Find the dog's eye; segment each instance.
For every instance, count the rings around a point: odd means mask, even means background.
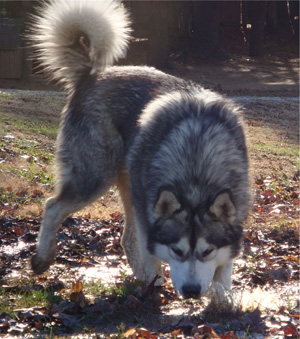
[[[204,256],[202,257],[205,257],[212,253],[212,251],[215,249],[213,248],[209,248],[205,250],[202,255]]]
[[[171,247],[171,248],[176,255],[180,257],[183,257],[184,255],[183,251],[178,248],[174,247]]]

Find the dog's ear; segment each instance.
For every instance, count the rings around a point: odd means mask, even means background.
[[[159,195],[159,197],[155,205],[154,215],[156,219],[160,219],[159,218],[171,216],[174,212],[180,209],[180,205],[175,195],[170,191],[166,190],[162,190]]]
[[[227,222],[231,224],[234,222],[236,214],[236,210],[234,205],[232,201],[231,200],[229,193],[225,192],[218,194],[213,203],[210,207],[210,211],[214,217],[224,222]]]

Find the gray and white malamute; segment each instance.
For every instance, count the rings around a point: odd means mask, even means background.
[[[116,184],[123,202],[126,218],[122,244],[130,265],[136,277],[150,283],[157,274],[162,276],[161,259],[170,265],[172,280],[177,291],[185,297],[198,297],[204,293],[213,280],[230,289],[232,261],[239,253],[243,232],[242,225],[245,220],[249,205],[248,155],[243,125],[237,107],[230,101],[197,85],[163,73],[152,68],[129,66],[111,66],[114,61],[125,54],[130,32],[128,15],[122,6],[112,1],[61,1],[55,0],[44,5],[35,21],[32,36],[43,64],[56,78],[65,84],[68,95],[68,102],[63,112],[57,143],[56,164],[56,194],[47,201],[44,219],[39,236],[37,253],[32,257],[32,270],[37,273],[43,273],[53,263],[55,255],[57,227],[68,215],[80,209],[104,194],[111,185]]]

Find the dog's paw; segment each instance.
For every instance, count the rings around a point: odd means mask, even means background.
[[[36,254],[32,256],[31,261],[31,267],[34,273],[37,274],[41,274],[48,270],[48,269],[52,263],[53,265],[54,259],[50,259],[44,260],[37,256],[39,255]]]

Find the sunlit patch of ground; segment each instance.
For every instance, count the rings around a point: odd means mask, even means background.
[[[77,270],[77,274],[82,277],[83,282],[88,282],[92,280],[100,281],[102,283],[107,286],[112,284],[120,280],[121,275],[124,276],[128,276],[132,275],[132,271],[130,267],[122,261],[120,262],[118,255],[107,255],[103,260],[94,266],[90,267],[81,267]]]

